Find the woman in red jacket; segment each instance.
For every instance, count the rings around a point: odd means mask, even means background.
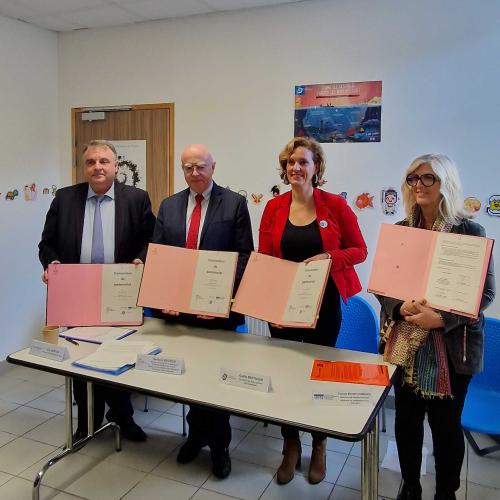
[[[291,185],[291,191],[270,200],[265,207],[259,230],[259,252],[297,262],[324,259],[332,259],[331,272],[315,329],[281,328],[270,324],[271,336],[291,340],[334,347],[341,324],[340,297],[344,300],[360,291],[361,286],[353,266],[364,261],[367,255],[367,248],[358,225],[356,216],[341,196],[328,193],[317,188],[325,169],[324,153],[319,143],[309,138],[299,137],[291,140],[279,155],[282,181]],[[281,427],[284,440],[283,453],[284,457],[277,474],[278,483],[286,484],[293,478],[295,468],[300,465],[301,449],[298,428]],[[309,471],[309,481],[314,484],[323,480],[326,473],[326,436],[313,433],[313,447]]]

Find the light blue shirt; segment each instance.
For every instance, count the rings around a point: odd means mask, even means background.
[[[114,182],[109,190],[105,193],[105,197],[100,206],[103,231],[104,253],[104,263],[114,263],[115,245],[115,205]],[[82,237],[82,242],[80,259],[80,263],[91,263],[91,257],[92,241],[94,217],[96,205],[95,193],[89,184],[85,208],[84,223]]]

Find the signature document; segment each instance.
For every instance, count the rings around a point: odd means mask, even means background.
[[[48,270],[47,309],[47,324],[65,326],[138,325],[142,324],[142,308],[137,306],[137,298],[143,270],[143,265],[125,264],[50,264]]]
[[[150,244],[148,250],[144,273],[139,293],[138,303],[142,306],[176,311],[184,313],[224,317],[229,316],[238,256],[238,252],[227,252],[189,249],[165,245]]]
[[[266,255],[253,252],[250,257],[232,307],[234,311],[283,326],[309,328],[315,327],[330,269],[331,261],[326,259],[311,262],[307,264],[302,262],[298,263]]]
[[[451,233],[444,233],[396,225],[382,224],[368,287],[368,292],[403,300],[425,298],[431,307],[472,318],[477,318],[493,245],[493,240],[487,238]]]

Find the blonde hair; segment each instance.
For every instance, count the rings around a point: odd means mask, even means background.
[[[439,205],[439,212],[444,219],[453,224],[459,224],[461,220],[470,218],[472,215],[465,211],[463,204],[463,197],[461,183],[457,168],[455,164],[448,156],[441,154],[427,154],[416,157],[407,169],[402,180],[401,188],[406,217],[410,215],[416,203],[414,191],[406,182],[406,177],[416,171],[420,166],[425,164],[429,165],[440,182],[440,187],[441,199]]]
[[[312,184],[315,188],[319,185],[319,181],[323,178],[326,163],[325,160],[324,152],[320,144],[312,138],[304,137],[296,137],[289,141],[279,154],[280,172],[280,176],[285,185],[289,184],[286,171],[287,164],[289,159],[295,150],[299,147],[303,147],[311,151],[313,156],[313,161],[317,169],[316,175],[313,178]]]

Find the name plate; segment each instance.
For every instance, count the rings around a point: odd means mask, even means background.
[[[271,384],[271,380],[270,376],[249,372],[245,372],[224,368],[220,368],[220,380],[223,384],[230,385],[262,392],[269,392]]]
[[[52,360],[61,362],[69,358],[69,354],[68,350],[66,346],[60,346],[33,339],[31,343],[30,354]]]
[[[372,395],[370,392],[346,391],[335,391],[337,392],[325,393],[314,392],[312,396],[313,401],[336,406],[369,406],[373,405]]]
[[[174,358],[155,355],[140,354],[137,356],[136,369],[147,371],[179,375],[183,374],[185,367],[184,360],[181,358]]]

